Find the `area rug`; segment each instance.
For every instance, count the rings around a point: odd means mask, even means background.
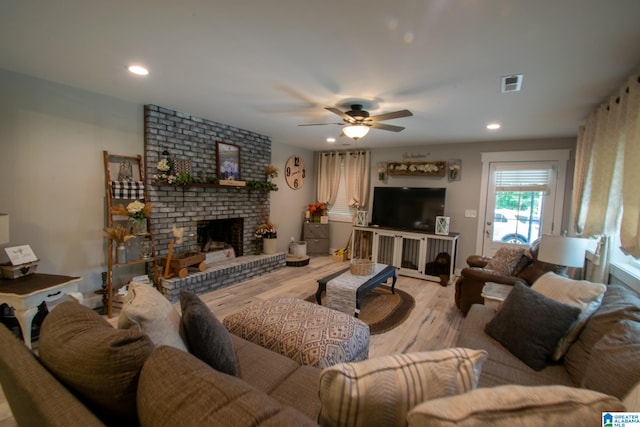
[[[377,287],[362,298],[359,316],[359,319],[369,325],[370,330],[370,334],[380,334],[388,331],[400,325],[409,315],[415,304],[414,298],[406,292],[396,288],[393,295],[390,286],[382,285]],[[315,293],[304,299],[307,301],[316,303]],[[322,293],[322,306],[326,305],[326,294]]]

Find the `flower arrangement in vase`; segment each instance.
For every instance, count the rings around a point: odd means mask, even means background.
[[[126,208],[121,204],[113,208],[112,209],[112,213],[116,215],[128,216],[133,221],[132,227],[134,230],[134,234],[142,234],[146,233],[146,227],[145,220],[150,218],[152,206],[150,203],[146,203],[136,200],[128,204]]]
[[[156,167],[159,173],[154,175],[153,179],[160,182],[166,182],[170,184],[174,184],[176,177],[173,173],[173,163],[172,158],[166,157],[159,160]]]
[[[277,225],[271,223],[268,219],[266,221],[257,225],[255,233],[255,237],[258,238],[273,239],[277,238]]]
[[[110,239],[116,242],[116,262],[123,264],[127,262],[126,249],[125,243],[129,240],[135,237],[131,232],[129,228],[122,227],[120,224],[114,227],[110,227],[105,230],[105,235]]]
[[[313,222],[320,222],[320,217],[328,215],[328,210],[325,203],[319,202],[308,205],[308,210],[309,214],[307,217],[313,218]]]

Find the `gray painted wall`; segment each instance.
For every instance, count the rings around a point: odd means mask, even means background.
[[[37,270],[44,273],[83,276],[80,288],[87,294],[99,288],[106,262],[105,243],[102,233],[105,224],[102,149],[125,155],[135,155],[144,153],[143,106],[0,69],[0,156],[2,163],[0,170],[0,212],[9,212],[11,221],[11,246],[29,243],[41,261]],[[426,160],[462,159],[462,180],[450,183],[444,178],[390,177],[383,185],[447,186],[447,215],[451,217],[451,230],[461,233],[458,261],[458,268],[475,249],[476,219],[464,217],[464,209],[478,209],[481,166],[479,153],[487,151],[508,151],[575,147],[575,138],[562,139],[460,144],[374,150],[372,154],[372,185],[382,185],[377,178],[377,163],[402,159],[402,153],[426,153]],[[315,184],[312,152],[272,141],[272,163],[281,170],[275,181],[280,190],[271,194],[271,220],[279,226],[278,250],[286,250],[291,238],[300,239],[304,211],[308,204],[315,201]],[[299,155],[304,159],[309,175],[301,190],[290,189],[284,179],[284,164],[290,155]],[[350,223],[332,223],[330,247],[345,247],[350,231]]]

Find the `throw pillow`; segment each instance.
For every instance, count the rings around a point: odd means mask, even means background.
[[[315,422],[297,410],[279,402],[245,382],[212,369],[207,365],[189,354],[168,346],[162,346],[155,349],[141,371],[137,399],[140,425],[153,427],[162,426],[221,426],[253,427],[258,425],[271,426],[318,426]]]
[[[406,416],[409,410],[420,402],[438,397],[454,395],[475,389],[482,366],[488,354],[484,351],[459,348],[438,351],[392,355],[358,362],[345,363],[326,368],[322,371],[319,382],[319,392],[321,403],[319,423],[324,426],[389,426],[406,425]]]
[[[625,406],[627,411],[634,412],[640,412],[640,382],[638,382],[627,395],[623,398],[623,403]]]
[[[39,355],[42,362],[55,376],[91,408],[99,417],[110,425],[133,425],[137,424],[136,392],[140,370],[155,346],[147,335],[135,329],[127,330],[115,329],[104,319],[94,311],[74,301],[66,301],[55,307],[45,318],[41,327],[39,342]]]
[[[461,395],[427,401],[412,409],[408,415],[409,427],[435,426],[527,426],[536,427],[541,426],[602,425],[602,413],[612,411],[624,411],[624,405],[616,398],[588,390],[563,386],[540,386],[536,387],[513,385],[507,385],[490,388],[480,388]]]
[[[182,315],[180,328],[186,340],[190,352],[216,370],[235,376],[237,375],[237,361],[230,335],[227,330],[198,296],[190,292],[180,291],[180,300]]]
[[[627,395],[636,383],[640,382],[640,322],[631,320],[622,320],[611,329],[593,348],[582,386],[600,392],[615,396],[621,399]]]
[[[516,247],[501,247],[495,253],[485,267],[487,269],[493,270],[507,276],[511,276],[521,260],[524,255],[525,249]]]
[[[640,296],[629,288],[623,285],[609,284],[599,309],[592,315],[577,339],[565,356],[563,363],[575,384],[582,384],[594,346],[606,335],[613,326],[622,320],[628,319],[640,322]]]
[[[118,329],[129,329],[134,328],[147,334],[156,345],[170,345],[184,351],[188,351],[185,344],[179,333],[180,315],[171,303],[157,290],[146,284],[131,282],[121,312],[118,318]]]
[[[495,316],[485,327],[485,332],[501,344],[531,368],[538,371],[545,367],[557,344],[580,314],[580,309],[552,300],[522,284],[516,283],[513,289],[502,304]]]
[[[606,289],[606,285],[599,283],[595,283],[584,280],[574,280],[567,277],[560,276],[552,272],[548,272],[535,281],[531,288],[540,293],[559,302],[571,305],[581,309],[580,314],[576,322],[572,325],[567,333],[559,342],[553,354],[552,359],[556,361],[561,359],[565,354],[570,346],[576,339],[579,333],[593,313],[599,308]]]

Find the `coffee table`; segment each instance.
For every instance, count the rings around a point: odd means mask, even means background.
[[[316,292],[316,300],[320,305],[322,292],[327,292],[327,306],[345,312],[354,313],[355,318],[359,316],[361,297],[379,285],[386,282],[391,277],[392,281],[391,291],[395,294],[395,285],[397,280],[396,267],[383,264],[375,264],[373,274],[361,276],[351,274],[348,268],[318,280],[318,288]],[[335,296],[330,297],[330,293],[335,293]]]

